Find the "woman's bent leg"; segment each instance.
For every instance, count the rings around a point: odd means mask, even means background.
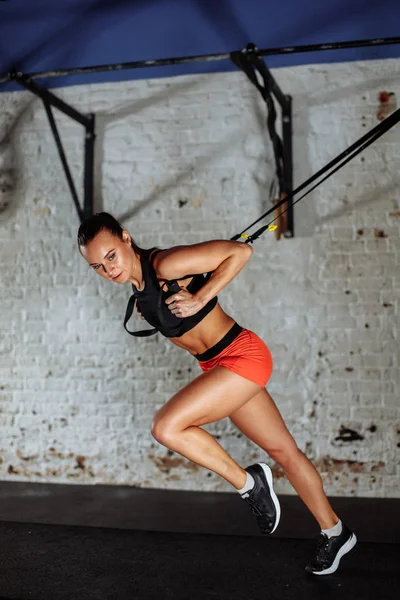
[[[218,474],[238,489],[242,488],[246,482],[247,474],[220,445],[210,434],[201,428],[202,425],[217,421],[228,416],[237,411],[256,395],[260,392],[260,386],[234,373],[223,367],[217,367],[201,375],[171,398],[155,415],[152,428],[153,435],[157,441],[194,462]]]
[[[298,448],[295,441],[288,430],[274,402],[266,390],[262,390],[253,398],[230,415],[232,422],[250,439],[269,454],[274,460],[282,466],[288,479],[303,501],[317,520],[322,529],[327,529],[335,525],[340,520],[333,510],[324,492],[321,477],[312,463]]]

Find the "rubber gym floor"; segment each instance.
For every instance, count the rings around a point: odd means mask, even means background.
[[[354,550],[342,559],[339,570],[333,575],[321,577],[306,575],[304,566],[313,554],[318,527],[297,496],[280,496],[282,511],[281,523],[273,536],[263,536],[258,533],[254,518],[246,505],[233,493],[207,493],[141,489],[115,486],[92,486],[2,482],[0,500],[1,557],[0,562],[0,600],[10,599],[61,600],[67,599],[124,600],[128,598],[188,600],[207,599],[229,600],[354,599],[394,600],[398,598],[400,579],[400,501],[395,499],[351,498],[330,498],[335,510],[357,535],[358,543]]]

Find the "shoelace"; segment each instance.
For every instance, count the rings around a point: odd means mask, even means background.
[[[251,496],[247,496],[249,497],[243,499],[248,503],[248,504],[255,515],[262,518],[263,522],[265,522],[265,526],[271,526],[272,520],[273,519],[267,516],[268,515],[263,515],[257,507],[254,499]]]
[[[254,499],[250,496],[246,497],[248,498],[244,498],[245,502],[249,505],[252,511],[256,516],[260,516],[261,514],[261,513],[257,507]]]
[[[325,553],[329,545],[329,538],[323,534],[320,534],[317,540],[316,559],[318,560],[322,560],[326,559]]]

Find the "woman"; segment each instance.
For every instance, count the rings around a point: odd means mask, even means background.
[[[186,350],[198,360],[203,373],[174,395],[155,415],[151,432],[157,441],[190,460],[218,474],[231,484],[251,508],[263,533],[274,532],[280,520],[280,505],[274,491],[271,470],[264,462],[242,469],[227,453],[213,437],[200,426],[228,417],[248,437],[280,464],[292,485],[320,525],[321,531],[315,558],[306,567],[307,572],[319,575],[333,573],[338,567],[341,557],[352,549],[357,538],[338,518],[324,493],[321,478],[314,466],[298,448],[272,399],[265,388],[272,371],[272,359],[268,348],[257,335],[239,326],[219,305],[217,295],[240,271],[252,256],[252,247],[238,242],[216,240],[187,246],[178,246],[164,250],[143,250],[136,245],[127,231],[108,213],[99,213],[85,220],[78,230],[78,244],[81,255],[100,276],[115,283],[132,285],[141,316],[176,345]],[[207,278],[202,275],[207,272],[212,274]]]

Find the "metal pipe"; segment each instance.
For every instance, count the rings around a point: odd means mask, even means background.
[[[179,64],[186,64],[200,62],[209,62],[225,60],[230,60],[231,53],[221,53],[217,54],[213,54],[173,58],[140,61],[83,67],[63,69],[32,73],[28,74],[30,78],[47,78],[105,72],[152,67],[158,67]],[[259,55],[264,56],[268,56],[334,50],[373,46],[400,44],[400,37],[390,37],[373,39],[316,44],[295,46],[288,46],[266,49],[262,49],[258,51]],[[0,83],[13,80],[12,72],[0,77]]]

